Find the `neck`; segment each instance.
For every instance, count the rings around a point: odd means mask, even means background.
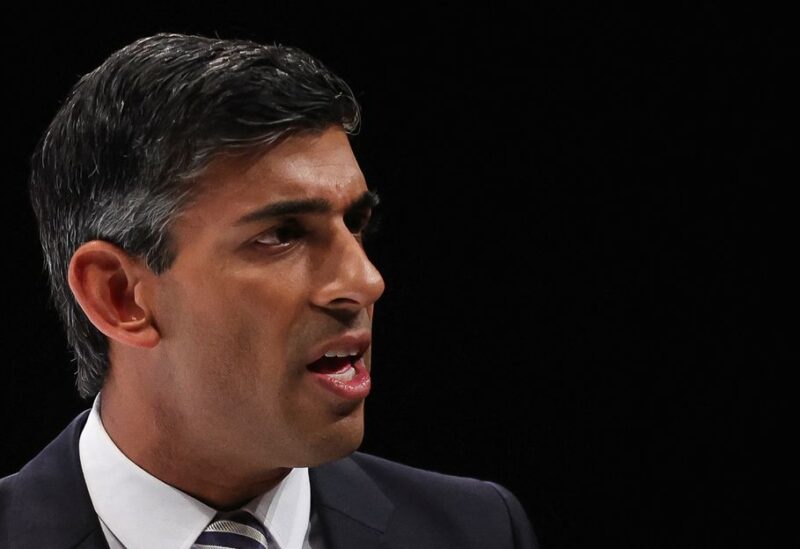
[[[204,503],[219,510],[235,509],[276,486],[292,469],[287,467],[267,468],[245,463],[236,454],[236,449],[220,448],[206,440],[197,445],[181,428],[183,422],[149,395],[136,390],[137,385],[126,383],[123,391],[119,380],[110,371],[102,390],[100,414],[103,425],[110,438],[127,458],[153,476]]]

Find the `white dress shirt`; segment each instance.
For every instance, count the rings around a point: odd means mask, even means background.
[[[152,476],[125,456],[109,437],[103,426],[100,415],[100,394],[98,394],[79,440],[80,461],[89,493],[110,549],[189,549],[217,513],[215,509]],[[311,534],[310,513],[310,486],[307,468],[295,468],[275,487],[250,501],[244,508],[262,522],[281,549],[312,549],[308,538]],[[314,532],[314,547],[319,549],[318,532]]]

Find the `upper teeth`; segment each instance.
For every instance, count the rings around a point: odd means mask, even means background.
[[[326,352],[324,356],[330,358],[334,357],[338,357],[357,356],[358,354],[358,350],[334,350]]]

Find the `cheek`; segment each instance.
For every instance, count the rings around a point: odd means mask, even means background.
[[[235,368],[239,360],[245,363],[255,360],[273,362],[286,360],[289,335],[298,317],[300,308],[293,302],[289,293],[244,280],[233,283],[208,284],[190,291],[184,290],[170,306],[165,334],[167,341],[171,335],[181,342],[182,352],[188,355],[202,354],[213,360],[221,360]],[[247,369],[246,364],[240,364],[240,369]]]
[[[222,384],[221,390],[241,390],[265,393],[278,390],[277,385],[293,381],[292,368],[307,351],[308,328],[302,320],[308,312],[304,291],[308,285],[307,270],[302,260],[292,263],[281,264],[281,269],[267,269],[264,264],[224,265],[201,272],[197,270],[175,273],[164,282],[159,302],[160,329],[170,363],[180,364],[184,377],[180,384],[184,387],[191,385],[196,393],[205,391],[208,385]],[[250,384],[250,388],[237,388],[239,383]]]

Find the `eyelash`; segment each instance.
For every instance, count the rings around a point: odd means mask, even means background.
[[[286,240],[293,240],[301,238],[307,235],[308,231],[296,220],[288,220],[288,221],[269,230],[261,234],[254,242],[258,245],[268,247],[283,247],[289,244]],[[362,242],[376,233],[379,227],[379,216],[373,214],[365,221],[360,221],[358,231],[346,217],[345,221],[352,233],[358,236],[360,241]],[[265,244],[259,241],[265,237],[274,235],[281,243],[279,244]]]
[[[308,233],[300,224],[293,220],[291,220],[274,227],[258,236],[254,242],[257,245],[268,247],[283,247],[289,243],[287,241],[301,238]],[[278,244],[266,244],[260,241],[268,237],[273,237],[281,243]]]
[[[381,226],[381,217],[380,213],[373,213],[363,227],[361,233],[362,237],[362,241],[370,239],[377,233],[378,233]]]

